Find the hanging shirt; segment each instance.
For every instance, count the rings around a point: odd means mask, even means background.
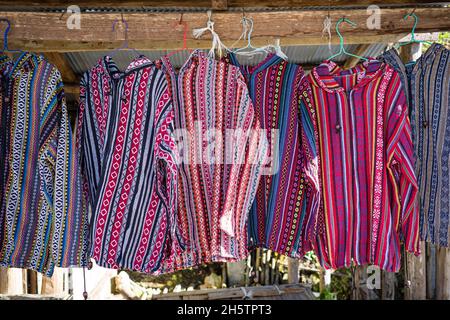
[[[170,82],[175,108],[175,126],[179,131],[177,140],[180,154],[178,188],[178,208],[177,217],[185,247],[173,253],[173,265],[167,264],[166,269],[170,271],[213,261],[232,261],[244,259],[248,256],[247,243],[247,226],[248,214],[255,195],[267,149],[267,141],[261,131],[244,79],[238,68],[225,62],[212,59],[199,50],[193,52],[177,74],[167,56],[160,63]]]
[[[306,105],[316,108],[319,138],[320,181],[322,194],[322,200],[317,223],[317,242],[314,247],[322,264],[327,268],[349,267],[353,262],[357,265],[374,264],[388,271],[398,271],[400,267],[400,237],[404,240],[406,250],[419,254],[419,217],[416,204],[417,182],[414,172],[414,159],[410,125],[405,97],[399,74],[386,64],[372,60],[348,70],[341,70],[334,62],[326,62],[315,68],[305,79],[302,96]]]
[[[175,146],[173,138],[173,106],[165,76],[147,57],[138,57],[131,62],[125,72],[121,72],[110,57],[104,57],[90,70],[86,72],[81,80],[77,146],[85,174],[85,193],[92,209],[90,240],[90,255],[101,267],[120,268],[158,274],[166,252],[170,251],[171,243],[176,241],[176,226],[174,221],[176,198],[176,182],[177,176]]]
[[[1,105],[0,150],[0,241],[0,266],[17,267],[35,270],[50,276],[55,266],[65,267],[86,265],[87,234],[87,217],[83,208],[78,167],[73,147],[73,141],[66,105],[60,72],[42,57],[31,53],[22,53],[14,64],[7,56],[0,56],[0,79],[1,83],[0,100]]]
[[[449,219],[450,205],[449,201],[450,187],[449,157],[450,153],[450,113],[450,51],[440,44],[434,44],[414,63],[409,63],[405,66],[398,55],[396,50],[392,49],[383,54],[382,58],[398,70],[408,82],[408,89],[411,112],[411,121],[413,133],[413,141],[417,158],[416,169],[420,195],[420,222],[422,239],[441,246],[449,247]]]
[[[232,64],[240,67],[249,88],[251,98],[255,108],[255,114],[268,138],[269,144],[269,156],[271,162],[260,181],[255,200],[253,204],[249,222],[250,246],[265,248],[295,258],[300,258],[310,249],[305,238],[313,228],[319,201],[318,168],[315,139],[317,135],[314,110],[301,103],[299,85],[304,73],[302,68],[298,65],[287,62],[275,54],[269,54],[265,59],[255,66],[244,66],[240,64],[235,54],[230,53],[226,56]]]

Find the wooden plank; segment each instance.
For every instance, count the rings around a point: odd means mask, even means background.
[[[450,252],[448,248],[444,247],[437,247],[437,255],[436,259],[437,261],[436,268],[437,266],[436,275],[436,299],[441,300],[446,300],[450,299]]]
[[[428,243],[425,245],[427,246],[426,257],[426,298],[429,299],[436,299],[436,264],[437,266],[436,259],[436,246],[432,244]]]
[[[116,13],[85,13],[81,16],[81,29],[67,29],[66,22],[59,13],[0,12],[0,16],[9,19],[12,24],[9,40],[9,48],[20,48],[24,50],[47,52],[89,51],[110,50],[120,47],[124,39],[123,25],[119,25],[115,34],[111,32],[112,23],[122,15]],[[277,11],[275,12],[250,12],[245,15],[254,19],[253,44],[257,46],[266,44],[277,38],[282,39],[281,45],[326,44],[328,40],[322,36],[323,22],[325,11]],[[180,20],[180,13],[128,13],[123,15],[129,26],[128,38],[129,46],[141,50],[166,49],[175,49],[182,47],[183,31],[174,29],[173,25]],[[369,30],[365,24],[368,17],[366,10],[342,10],[330,12],[333,22],[344,16],[358,24],[356,28],[343,24],[341,30],[347,43],[381,43],[394,42],[408,34],[411,29],[411,22],[403,20],[403,16],[412,10],[406,9],[382,9],[381,30]],[[421,18],[416,33],[450,30],[450,8],[434,8],[432,9],[417,9],[416,14]],[[237,12],[219,12],[212,15],[216,30],[228,46],[241,35],[240,21],[243,13]],[[205,26],[207,18],[205,13],[184,13],[183,19],[191,29]],[[211,44],[210,34],[198,39],[193,39],[190,33],[186,44],[192,48],[209,48]],[[332,43],[338,43],[338,39],[333,32]],[[242,41],[237,46],[244,45]]]
[[[216,9],[214,2],[220,2],[222,1],[199,0],[194,1],[178,0],[114,0],[100,1],[78,0],[75,2],[68,0],[59,1],[53,0],[14,0],[14,6],[45,7],[58,7],[62,8],[75,4],[83,8],[99,8],[110,7],[114,8],[147,7],[172,8],[174,7],[183,8],[191,8],[195,7],[210,8]],[[357,2],[350,0],[333,0],[329,1],[311,0],[280,0],[274,1],[264,0],[260,1],[256,0],[229,0],[227,7],[234,8],[256,8],[277,8],[281,7],[288,8],[296,8],[316,6],[325,6],[329,4],[332,6],[367,6],[372,4],[377,5],[393,5],[426,4],[437,3],[440,1],[432,0],[426,1],[404,0],[392,0],[388,1],[380,0],[361,0]],[[11,1],[3,0],[0,3],[0,7],[11,7]]]

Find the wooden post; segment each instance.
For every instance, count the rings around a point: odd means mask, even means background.
[[[450,252],[448,248],[442,247],[438,247],[437,249],[436,280],[436,299],[441,300],[446,300],[450,299]]]
[[[378,300],[378,297],[374,289],[369,289],[367,284],[368,276],[367,270],[368,266],[356,266],[354,277],[355,289],[354,287],[353,300]]]
[[[38,273],[35,271],[31,270],[27,270],[28,286],[28,293],[31,294],[38,294]]]
[[[382,300],[395,300],[395,294],[397,286],[397,274],[393,272],[389,272],[383,271],[382,274],[382,281],[381,285],[382,295]]]
[[[426,260],[425,264],[426,268],[426,299],[436,299],[436,264],[437,266],[436,259],[436,246],[427,242],[425,246],[426,254],[425,258]]]
[[[245,260],[241,260],[243,261],[233,262],[227,263],[227,279],[228,284],[230,287],[237,286],[245,286],[245,277],[247,261]]]
[[[299,261],[298,259],[288,258],[288,283],[291,284],[297,284],[299,281]]]
[[[67,269],[55,268],[54,272],[51,278],[47,277],[43,277],[41,293],[44,294],[61,295],[68,294],[67,275]]]
[[[17,295],[26,293],[23,286],[23,270],[16,268],[6,268],[0,267],[0,294]]]

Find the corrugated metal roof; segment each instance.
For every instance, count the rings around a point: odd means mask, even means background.
[[[287,55],[290,62],[308,66],[318,64],[339,50],[339,46],[335,45],[331,46],[331,52],[327,45],[312,45],[310,46],[295,46],[283,47],[283,52]],[[101,57],[111,52],[96,51],[98,52],[81,52],[65,53],[75,73],[82,74],[96,64]],[[114,54],[113,58],[120,69],[124,70],[135,56],[135,53],[131,51],[119,51]],[[181,67],[189,56],[189,52],[185,51],[181,51],[170,58],[175,67]],[[386,46],[385,44],[371,44],[364,54],[365,56],[376,57],[383,51]],[[170,50],[160,50],[156,51],[138,51],[154,61],[171,51]],[[243,64],[254,65],[263,59],[263,55],[257,55],[252,58],[240,55],[238,60]],[[346,45],[345,48],[348,52],[353,52],[357,49],[358,45]],[[344,62],[348,57],[341,55],[332,60],[336,62]]]

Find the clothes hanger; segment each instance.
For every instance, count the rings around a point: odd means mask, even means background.
[[[343,22],[345,22],[349,24],[354,27],[356,27],[356,23],[346,18],[340,18],[336,24],[336,32],[339,37],[340,45],[340,49],[338,53],[334,54],[327,59],[327,60],[331,60],[336,57],[340,55],[345,54],[362,60],[367,61],[368,61],[368,59],[362,56],[356,55],[351,53],[347,51],[346,50],[344,46],[344,39],[339,30],[339,25]]]
[[[183,26],[183,47],[179,49],[170,52],[165,56],[168,58],[174,55],[179,52],[186,50],[190,53],[192,53],[193,50],[187,47],[187,40],[188,24],[184,21],[182,20],[183,16],[183,13],[181,13],[180,19],[178,23],[175,24],[175,27],[179,26]]]
[[[224,56],[222,54],[224,50],[226,52],[231,50],[225,46],[220,39],[219,35],[214,31],[214,22],[211,20],[212,12],[213,11],[209,10],[207,12],[208,19],[206,27],[193,30],[193,37],[198,38],[206,32],[208,31],[211,33],[212,37],[212,45],[210,50],[208,54],[210,58],[215,58],[215,50],[217,50],[219,54],[220,57]]]
[[[244,16],[242,19],[243,29],[243,34],[242,34],[244,41],[247,37],[247,45],[243,47],[233,50],[233,53],[241,53],[246,50],[250,49],[254,50],[258,48],[252,46],[251,41],[251,35],[253,31],[253,20],[252,18],[248,18]]]
[[[0,18],[0,22],[6,22],[7,24],[7,26],[4,32],[3,41],[3,47],[1,51],[4,52],[18,53],[22,53],[25,52],[19,49],[9,49],[8,46],[8,34],[10,30],[11,26],[11,24],[9,20],[5,18]]]
[[[265,46],[259,47],[254,47],[251,43],[251,35],[253,31],[253,19],[249,18],[243,17],[244,31],[244,35],[246,32],[246,28],[249,28],[247,36],[247,45],[241,48],[239,48],[233,51],[235,54],[239,54],[243,55],[252,56],[259,53],[269,53],[273,52],[277,55],[285,60],[289,59],[282,51],[280,44],[280,40],[276,38],[275,44],[269,44]],[[244,38],[245,40],[245,35]]]
[[[410,41],[407,42],[397,43],[396,47],[397,49],[402,46],[413,43],[425,43],[431,45],[434,43],[424,40],[417,40],[415,37],[415,30],[417,26],[418,22],[418,18],[414,11],[410,13],[405,15],[403,18],[403,20],[407,20],[409,17],[413,17],[414,19],[414,24],[412,28]]]
[[[125,38],[123,43],[121,47],[115,49],[107,54],[111,58],[115,56],[119,51],[126,50],[130,50],[140,57],[141,56],[146,56],[135,49],[128,46],[128,24],[124,19],[122,15],[122,19],[121,22],[124,24],[125,28]],[[116,19],[113,23],[112,28],[112,33],[116,32],[115,31],[115,26],[120,21]]]

